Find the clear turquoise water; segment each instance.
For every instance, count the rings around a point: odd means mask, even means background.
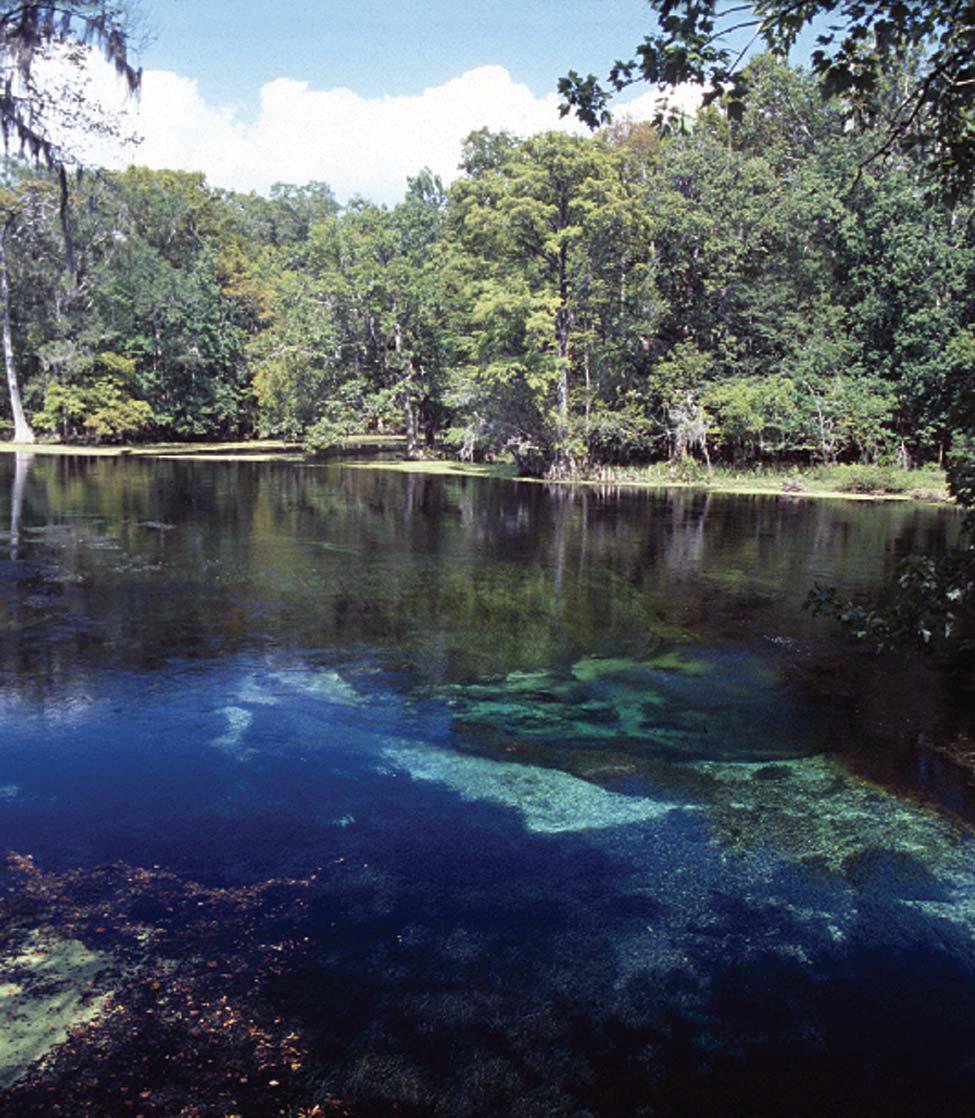
[[[6,458],[0,461],[0,592],[0,849],[32,855],[42,873],[87,875],[110,863],[151,868],[218,890],[291,880],[272,918],[288,926],[281,964],[260,997],[300,1033],[309,1052],[300,1076],[283,1084],[294,1113],[327,1088],[358,1113],[461,1115],[965,1114],[975,1080],[970,1044],[975,1018],[975,863],[969,786],[928,744],[972,731],[972,713],[953,680],[851,649],[800,607],[816,579],[863,593],[881,584],[905,549],[944,547],[958,529],[950,514],[899,506],[692,494],[604,494],[533,485],[289,465]],[[53,1097],[77,1109],[86,1087],[55,1068],[40,1085],[14,1081],[5,1093],[12,1113],[40,1113]],[[107,1047],[102,1083],[150,1042],[135,1024],[125,1052]],[[243,1114],[282,1114],[281,1095],[249,1095]],[[99,1113],[133,1113],[122,1096],[105,1095]],[[240,931],[226,925],[224,950],[237,950]],[[150,935],[142,965],[155,966]]]

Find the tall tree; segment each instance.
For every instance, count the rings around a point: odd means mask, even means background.
[[[219,255],[234,233],[222,197],[209,190],[201,174],[132,168],[109,179],[101,198],[102,219],[114,232],[91,275],[91,306],[102,329],[98,346],[135,360],[134,384],[154,413],[158,433],[168,436],[195,437],[237,433],[244,412],[242,326],[237,309],[221,290]]]
[[[26,418],[17,368],[14,341],[14,327],[11,292],[13,283],[11,264],[18,241],[26,243],[28,256],[35,252],[51,209],[52,195],[49,182],[24,179],[0,188],[0,329],[9,402],[14,429],[14,441],[20,443],[33,443],[35,439],[34,431]]]
[[[609,290],[618,305],[626,301],[626,285],[644,262],[633,246],[639,241],[644,254],[648,247],[643,210],[621,174],[621,155],[606,144],[547,132],[498,153],[494,167],[478,163],[476,173],[455,183],[452,198],[454,236],[460,256],[455,259],[472,325],[465,342],[468,401],[481,400],[483,432],[515,453],[523,470],[566,473],[574,462],[572,408],[575,369],[586,368],[599,313]],[[475,133],[476,155],[485,150],[484,137]]]
[[[60,190],[60,212],[68,270],[74,271],[72,239],[68,214],[68,168],[78,161],[65,144],[64,133],[97,126],[95,118],[80,108],[77,98],[67,98],[64,89],[54,87],[39,74],[39,62],[58,58],[71,66],[83,66],[83,52],[77,48],[95,44],[131,90],[138,90],[142,73],[131,65],[128,55],[129,38],[127,6],[107,0],[1,0],[0,5],[0,128],[7,148],[12,138],[22,151],[57,174]],[[34,435],[23,413],[10,337],[9,275],[4,251],[2,288],[4,353],[11,407],[18,441],[33,441]]]

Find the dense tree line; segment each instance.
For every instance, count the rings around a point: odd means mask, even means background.
[[[907,152],[865,165],[872,137],[848,127],[840,103],[822,99],[813,76],[762,57],[748,68],[749,97],[739,121],[717,108],[704,109],[691,130],[669,134],[647,124],[611,126],[590,139],[550,133],[523,140],[482,131],[468,138],[460,176],[448,191],[426,170],[411,180],[403,201],[389,209],[357,198],[342,208],[324,183],[275,187],[268,197],[213,190],[200,175],[141,169],[87,176],[72,187],[68,257],[55,177],[11,162],[0,198],[0,245],[7,260],[12,348],[26,411],[34,427],[68,441],[211,438],[258,433],[298,440],[315,449],[362,430],[404,433],[411,455],[438,444],[469,458],[511,454],[525,473],[565,474],[609,463],[685,457],[738,462],[940,460],[971,436],[975,326],[975,249],[971,201],[933,202],[924,189],[924,163]],[[906,69],[889,79],[893,96],[911,77]]]

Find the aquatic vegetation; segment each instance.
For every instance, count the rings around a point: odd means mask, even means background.
[[[356,706],[363,702],[363,696],[335,670],[325,669],[316,670],[304,668],[296,668],[274,672],[273,678],[286,686],[327,702],[341,705]]]
[[[870,1113],[877,1085],[937,1082],[956,1098],[971,1098],[975,901],[971,835],[928,808],[851,775],[839,754],[876,723],[878,752],[901,732],[895,675],[817,644],[816,623],[781,595],[814,565],[857,587],[877,580],[897,547],[942,523],[927,511],[609,495],[332,469],[278,470],[264,465],[102,462],[103,478],[82,462],[37,463],[21,523],[59,524],[18,538],[16,556],[0,558],[0,669],[0,828],[5,846],[30,850],[0,881],[0,951],[6,961],[29,954],[32,936],[102,960],[91,990],[102,1012],[65,1030],[36,1060],[26,1051],[0,1104],[2,1118],[320,1118],[321,1114],[629,1118],[683,1108],[702,1115]],[[27,1016],[47,1011],[24,969],[0,981],[0,998],[28,990]],[[888,715],[871,721],[858,696]]]
[[[679,651],[668,651],[653,657],[649,662],[650,666],[658,671],[673,672],[679,672],[689,676],[701,676],[709,674],[713,669],[713,665],[702,659],[694,659]]]
[[[616,754],[642,758],[770,759],[810,754],[818,749],[816,718],[810,714],[803,724],[797,716],[787,726],[773,716],[774,705],[786,699],[783,677],[766,658],[741,654],[691,658],[678,648],[660,652],[648,660],[590,656],[579,659],[565,673],[554,671],[513,672],[501,679],[431,688],[431,693],[448,704],[459,727],[498,735],[521,742],[545,742],[557,759],[573,748],[604,747]]]
[[[624,678],[640,668],[632,659],[589,656],[576,661],[572,666],[571,673],[574,678],[584,683],[590,683],[607,677]]]
[[[0,1074],[5,1078],[4,1113],[26,1116],[102,1116],[131,1110],[152,1118],[209,1113],[218,1099],[221,1113],[278,1114],[283,1107],[316,1104],[302,1073],[308,1052],[298,1025],[268,1003],[267,992],[295,950],[294,940],[310,881],[271,881],[236,890],[206,888],[164,872],[121,865],[95,870],[45,875],[26,857],[10,856],[6,868],[8,884],[16,884],[16,900],[9,891],[0,902],[6,933],[3,963],[13,982],[0,987]],[[24,924],[24,905],[30,905],[32,929]]]
[[[5,1090],[23,1074],[29,1065],[36,1064],[62,1044],[73,1031],[98,1019],[110,1004],[114,990],[103,981],[113,962],[109,955],[90,950],[78,940],[60,938],[48,930],[33,929],[0,955],[0,970],[5,978],[0,984],[0,1091]]]
[[[920,805],[902,799],[874,785],[849,775],[832,757],[822,756],[766,764],[695,761],[689,767],[711,780],[703,806],[722,843],[746,855],[771,851],[814,868],[848,876],[862,871],[863,852],[882,851],[895,858],[911,859],[931,874],[951,874],[969,864],[972,841],[966,830]]]

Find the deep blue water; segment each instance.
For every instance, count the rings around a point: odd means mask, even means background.
[[[54,908],[16,909],[15,938],[39,930],[128,961],[112,989],[163,973],[175,985],[200,951],[260,958],[270,942],[282,959],[247,1011],[287,1023],[305,1045],[301,1071],[238,1104],[242,1114],[300,1113],[331,1092],[356,1114],[603,1115],[968,1114],[975,1082],[975,859],[969,786],[928,744],[971,731],[972,714],[951,681],[921,666],[878,660],[801,610],[804,594],[818,578],[860,593],[881,585],[905,549],[945,547],[958,528],[949,514],[898,506],[674,494],[606,494],[375,471],[249,464],[0,458],[0,635],[0,849],[32,856],[39,872],[67,884]],[[155,871],[204,890],[242,891],[274,881],[276,891],[206,940],[153,938],[173,906],[147,892],[126,916],[147,933],[135,963],[113,899],[98,917],[94,881],[107,865]],[[149,1048],[142,1022],[104,1028],[97,1087],[84,1087],[86,1051],[7,1087],[10,1114],[40,1113],[52,1098],[75,1111]],[[145,1073],[144,1114],[180,1113],[162,1067]],[[99,1114],[135,1113],[124,1092],[98,1097]],[[213,1096],[194,1113],[231,1114],[230,1099]],[[94,905],[90,923],[65,915],[74,903]]]

